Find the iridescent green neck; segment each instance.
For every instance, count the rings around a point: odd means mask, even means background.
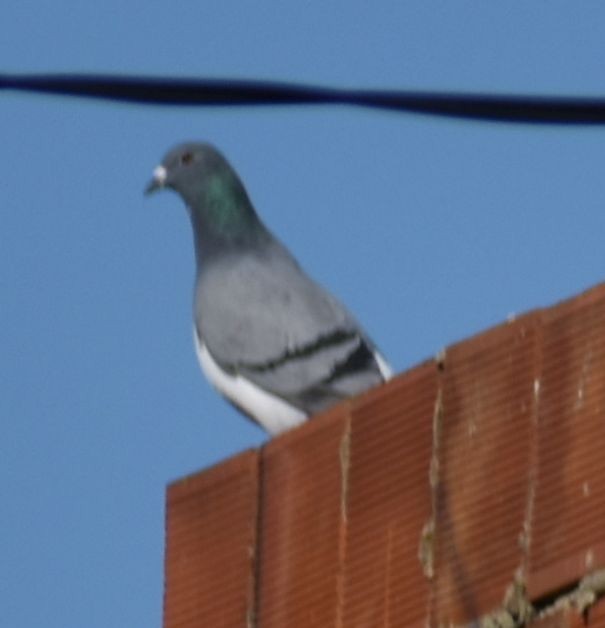
[[[257,215],[241,182],[233,172],[216,172],[209,176],[197,190],[188,205],[193,228],[197,263],[199,268],[203,263],[232,251],[261,246],[270,236]]]
[[[240,181],[231,172],[221,172],[211,176],[204,187],[204,198],[205,228],[217,235],[230,239],[237,239],[254,233],[259,222],[245,190]]]

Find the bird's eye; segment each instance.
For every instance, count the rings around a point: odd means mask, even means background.
[[[190,164],[193,160],[193,154],[190,152],[185,152],[181,157],[180,162],[181,160],[181,164],[186,165]]]

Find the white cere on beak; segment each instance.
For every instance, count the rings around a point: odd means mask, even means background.
[[[165,167],[159,164],[153,171],[153,180],[160,186],[164,186],[167,176],[167,171]]]

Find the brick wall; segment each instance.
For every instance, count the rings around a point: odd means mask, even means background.
[[[357,628],[459,625],[482,619],[484,625],[605,626],[605,527],[605,285],[551,308],[531,312],[450,348],[437,361],[424,363],[379,388],[340,406],[254,451],[245,452],[217,466],[173,483],[167,490],[164,628]]]

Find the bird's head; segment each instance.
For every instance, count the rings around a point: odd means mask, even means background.
[[[191,215],[197,235],[201,237],[202,231],[211,236],[221,235],[230,239],[255,236],[262,228],[243,185],[235,172],[220,152],[210,144],[202,143],[184,143],[170,150],[159,165],[154,169],[152,178],[145,190],[146,194],[150,194],[160,189],[167,188],[174,190],[182,197]]]
[[[158,166],[154,169],[152,178],[145,189],[145,193],[149,195],[160,189],[169,188],[179,193],[188,204],[202,197],[209,184],[217,175],[223,176],[231,171],[229,164],[217,149],[207,143],[195,143],[191,142],[178,145],[169,151]]]

